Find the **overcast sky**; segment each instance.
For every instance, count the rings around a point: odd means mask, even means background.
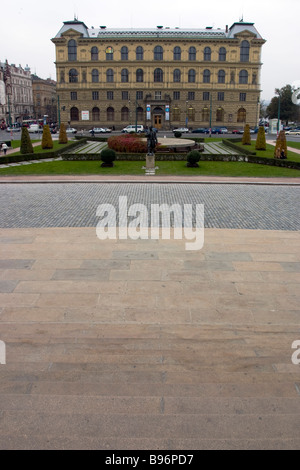
[[[245,22],[253,22],[258,31],[267,42],[263,47],[262,60],[263,64],[261,84],[263,100],[270,100],[274,95],[274,89],[300,81],[299,41],[300,37],[300,0],[216,0],[212,1],[190,0],[153,0],[148,2],[139,0],[112,0],[108,1],[92,0],[53,0],[49,2],[39,2],[35,0],[14,0],[5,4],[5,9],[1,7],[0,48],[0,60],[24,66],[28,64],[32,72],[43,78],[56,79],[55,66],[55,47],[51,40],[58,32],[65,21],[73,20],[75,15],[89,27],[104,25],[111,27],[137,28],[162,26],[188,28],[204,28],[208,26],[224,29],[243,18]]]

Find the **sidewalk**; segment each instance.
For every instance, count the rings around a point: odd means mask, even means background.
[[[185,240],[98,240],[95,228],[46,228],[42,229],[0,229],[0,339],[6,343],[6,365],[0,365],[1,434],[0,449],[148,450],[245,449],[300,449],[299,425],[300,417],[300,365],[292,365],[292,343],[299,338],[300,232],[206,229],[204,249],[196,252],[185,251]]]

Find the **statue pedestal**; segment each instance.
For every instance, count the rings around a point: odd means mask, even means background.
[[[155,173],[156,169],[160,169],[159,168],[155,166],[155,155],[153,154],[151,155],[147,154],[146,157],[146,167],[143,167],[144,170],[145,168],[145,174],[148,175],[155,175]]]

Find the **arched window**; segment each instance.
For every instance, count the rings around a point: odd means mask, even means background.
[[[178,46],[177,46],[174,48],[173,55],[174,60],[176,60],[180,61],[181,59],[181,48]]]
[[[105,53],[106,51],[106,60],[108,61],[112,61],[113,59],[114,50],[110,45],[108,48],[107,46]]]
[[[223,122],[224,120],[224,109],[220,107],[218,109],[217,107],[216,116],[216,121],[219,122]]]
[[[192,47],[189,48],[189,61],[195,61],[196,59],[196,48],[192,46]]]
[[[172,110],[172,120],[175,121],[180,121],[180,117],[181,111],[179,107],[174,107]]]
[[[163,60],[163,48],[160,46],[156,46],[154,49],[154,60]]]
[[[91,53],[91,60],[93,60],[97,61],[98,59],[99,54],[98,49],[95,45],[93,48],[92,46]]]
[[[181,82],[181,71],[179,69],[175,69],[173,73],[173,80],[176,84],[177,83]]]
[[[219,50],[219,61],[226,61],[226,49],[223,47],[222,46]]]
[[[211,74],[210,70],[206,69],[205,71],[204,69],[203,76],[203,83],[210,83],[210,78]]]
[[[157,68],[156,70],[155,68],[154,75],[154,82],[158,83],[159,82],[163,82],[163,70],[159,68]]]
[[[239,74],[239,84],[248,84],[248,74],[247,70],[241,70]]]
[[[191,83],[195,83],[196,79],[196,73],[194,69],[190,69],[188,73],[188,82]]]
[[[121,60],[126,60],[127,62],[128,58],[128,48],[127,46],[123,46],[121,49]]]
[[[136,49],[136,60],[144,60],[144,51],[143,47],[139,46]]]
[[[194,108],[190,106],[187,111],[188,120],[191,122],[194,122],[195,120],[195,108]]]
[[[207,61],[211,61],[211,51],[210,47],[205,47],[204,52],[204,60]]]
[[[95,121],[100,121],[100,109],[98,107],[94,107],[92,110],[92,120]]]
[[[114,71],[112,69],[108,69],[106,73],[107,82],[110,83],[114,82]]]
[[[218,83],[225,83],[225,71],[223,70],[219,70],[218,75]]]
[[[210,118],[210,111],[208,107],[204,107],[202,110],[202,121],[204,122],[208,122]]]
[[[240,61],[243,62],[249,62],[250,45],[248,41],[247,40],[243,40],[245,41],[242,41],[240,49]]]
[[[77,59],[77,45],[76,41],[72,39],[68,43],[68,60],[71,61],[76,61]]]
[[[143,122],[144,118],[144,111],[142,107],[138,107],[137,110],[137,118],[138,122]]]
[[[121,82],[124,83],[128,83],[129,79],[129,73],[127,69],[122,69],[121,74]]]
[[[126,122],[129,121],[129,111],[128,107],[123,107],[121,110],[121,120]]]
[[[69,83],[78,83],[78,73],[76,69],[71,69],[69,72]]]
[[[143,82],[144,80],[144,73],[142,69],[137,69],[136,74],[136,82]]]
[[[73,121],[79,121],[79,112],[78,108],[74,107],[72,107],[70,111],[70,120]]]
[[[99,71],[97,69],[93,69],[92,72],[92,82],[94,83],[98,83],[99,81]]]
[[[237,118],[237,122],[241,123],[246,122],[246,110],[244,108],[240,108],[238,111]]]
[[[110,107],[108,107],[107,110],[107,121],[114,121],[114,108]]]

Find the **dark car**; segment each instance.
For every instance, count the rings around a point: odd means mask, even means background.
[[[205,128],[200,128],[192,130],[192,133],[204,133],[208,134],[209,133],[209,129]]]
[[[221,134],[223,133],[221,128],[212,128],[211,133],[214,134]]]

